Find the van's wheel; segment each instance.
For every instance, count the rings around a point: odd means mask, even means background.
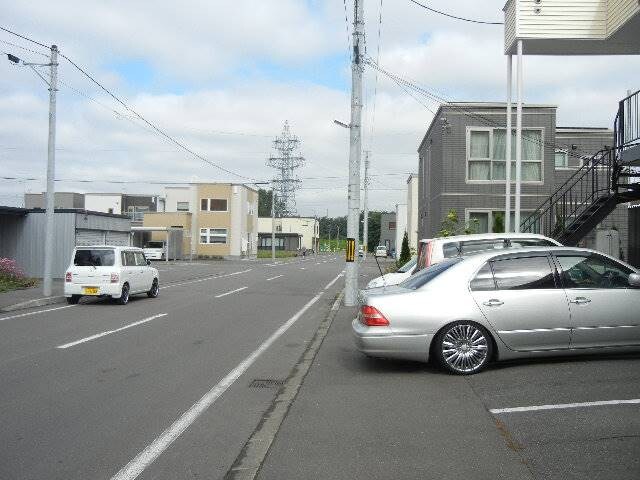
[[[148,297],[152,298],[156,298],[158,296],[159,292],[159,288],[158,279],[154,279],[152,285],[151,289],[147,292]]]
[[[440,364],[451,373],[466,375],[476,373],[484,369],[492,357],[493,345],[490,335],[485,328],[473,322],[459,321],[446,326],[437,334],[434,340],[434,353]]]
[[[66,299],[67,303],[73,305],[78,304],[79,301],[81,296],[79,295],[73,295],[70,297],[66,297]]]
[[[125,305],[129,302],[130,291],[128,283],[125,283],[122,288],[121,294],[120,298],[117,299],[117,303],[121,305]]]

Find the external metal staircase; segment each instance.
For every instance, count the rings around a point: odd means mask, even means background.
[[[552,237],[566,245],[574,246],[610,214],[618,204],[640,199],[640,90],[620,101],[614,125],[613,146],[597,153],[590,159],[583,160],[583,165],[562,185],[529,216],[521,224],[521,231],[540,233]]]

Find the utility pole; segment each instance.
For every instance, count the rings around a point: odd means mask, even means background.
[[[361,130],[363,65],[362,58],[364,42],[364,0],[354,0],[354,19],[353,42],[351,111],[350,134],[349,174],[347,233],[347,238],[359,239],[360,193]],[[353,306],[357,304],[358,284],[358,261],[346,261],[345,294],[344,302],[345,306]]]
[[[47,175],[46,206],[45,240],[44,245],[45,250],[44,255],[43,293],[46,298],[52,295],[52,268],[54,252],[54,224],[55,190],[54,182],[55,176],[55,145],[56,123],[56,102],[57,80],[57,64],[58,49],[56,45],[51,45],[49,93],[50,91],[49,108],[49,125],[48,148]]]
[[[367,151],[365,153],[364,187],[364,215],[363,238],[363,257],[365,260],[367,256],[368,246],[368,223],[369,213],[368,194],[369,182],[368,173],[370,162],[369,157],[371,152]]]
[[[275,251],[275,182],[272,182],[272,205],[271,209],[272,223],[271,247],[272,251],[272,262],[275,263],[276,254]]]

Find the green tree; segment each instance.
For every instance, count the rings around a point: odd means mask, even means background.
[[[493,233],[504,233],[505,230],[504,215],[503,213],[495,213],[493,217],[493,225],[492,229]]]
[[[446,237],[460,235],[465,235],[477,233],[479,220],[474,219],[467,224],[461,224],[456,209],[450,209],[441,224],[441,229],[436,236],[441,237]]]
[[[398,262],[397,262],[399,267],[403,265],[409,261],[411,257],[411,252],[410,254],[408,235],[406,230],[403,237],[400,256]]]
[[[271,190],[267,190],[260,188],[258,191],[259,200],[258,198],[258,217],[271,217],[272,213],[271,211],[272,201],[272,194]],[[282,207],[282,201],[281,203],[276,195],[276,216],[278,211],[278,207]]]

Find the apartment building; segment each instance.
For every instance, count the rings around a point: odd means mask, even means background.
[[[504,231],[506,144],[506,105],[502,103],[452,103],[439,108],[419,147],[419,211],[418,228],[420,238],[436,237],[447,212],[455,210],[462,223],[479,233]],[[556,126],[556,105],[525,105],[523,110],[522,175],[521,215],[523,220],[564,183],[584,162],[613,142],[613,131],[606,128],[569,128]],[[618,231],[622,252],[614,252],[628,258],[628,207],[624,204],[618,206],[596,229]],[[595,249],[597,231],[593,230],[580,244]],[[512,159],[515,159],[515,129],[512,138]],[[512,197],[511,231],[515,223]],[[515,161],[512,161],[511,178],[515,179]]]
[[[144,227],[166,227],[183,228],[185,245],[183,255],[204,258],[226,257],[235,258],[257,255],[258,233],[258,190],[242,184],[220,183],[194,183],[185,186],[165,187],[165,212],[161,214],[150,214],[145,216]]]

